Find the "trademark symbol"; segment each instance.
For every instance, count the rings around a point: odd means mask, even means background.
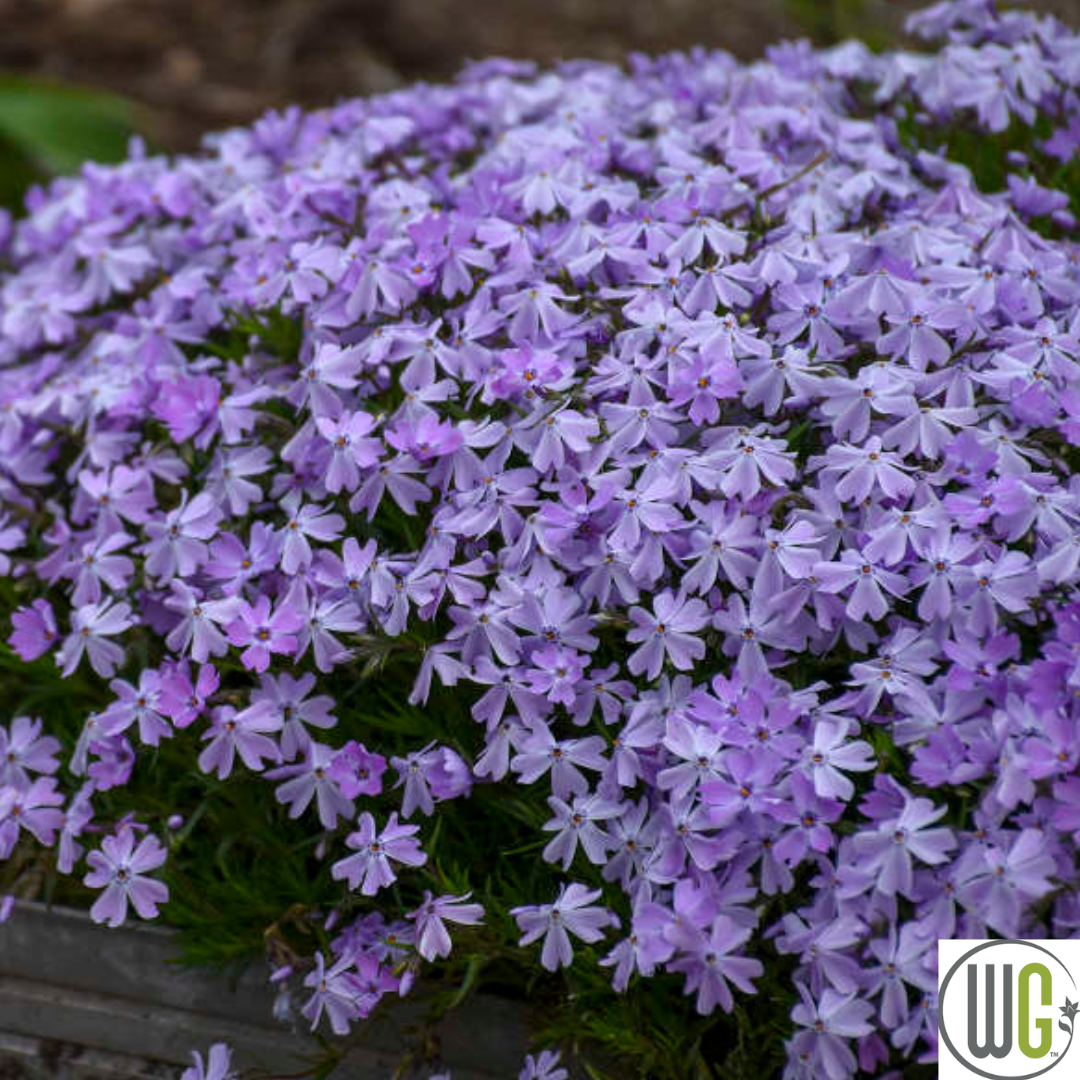
[[[1050,1056],[1053,1057],[1058,1057],[1059,1053],[1058,1052],[1050,1051]]]

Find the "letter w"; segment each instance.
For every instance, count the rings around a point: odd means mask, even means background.
[[[1011,964],[1004,965],[1004,1005],[1002,1014],[1003,1024],[1002,1040],[999,1046],[995,1042],[995,965],[987,964],[985,972],[985,1043],[980,1046],[977,1041],[977,1023],[978,1003],[976,965],[970,964],[967,969],[968,981],[968,1046],[971,1053],[980,1060],[990,1054],[999,1059],[1008,1055],[1012,1048],[1012,1005],[1013,989]]]

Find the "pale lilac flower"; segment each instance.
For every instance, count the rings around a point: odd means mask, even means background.
[[[869,771],[876,765],[872,747],[864,740],[846,741],[852,725],[850,721],[838,718],[821,718],[815,722],[812,743],[803,751],[802,768],[812,780],[816,794],[822,798],[833,798],[848,802],[854,793],[854,784],[844,773],[851,771]]]
[[[357,991],[349,973],[354,964],[353,957],[347,954],[340,956],[328,969],[322,952],[315,952],[315,968],[305,977],[304,985],[314,990],[312,996],[301,1009],[301,1014],[311,1021],[311,1029],[315,1030],[324,1012],[328,1018],[333,1032],[338,1035],[346,1035],[349,1031],[351,1022],[359,1018],[360,1014]]]
[[[61,750],[61,743],[52,736],[43,734],[45,722],[25,716],[19,716],[12,719],[8,728],[0,725],[0,787],[9,786],[19,789],[25,789],[32,783],[30,773],[55,774],[61,765],[55,755]]]
[[[297,639],[295,634],[301,627],[301,616],[283,601],[275,611],[271,611],[271,601],[266,595],[259,595],[253,605],[241,600],[235,608],[235,616],[225,627],[229,643],[237,647],[245,647],[240,657],[246,667],[261,673],[268,668],[272,654],[292,653],[297,647]]]
[[[876,889],[888,896],[899,894],[910,898],[914,887],[913,857],[928,865],[939,865],[947,861],[956,844],[952,831],[944,827],[928,828],[947,813],[947,806],[935,807],[929,799],[905,797],[904,808],[898,816],[879,821],[877,831],[864,830],[851,838],[851,845],[856,855],[858,868],[873,875]]]
[[[484,907],[477,903],[467,903],[472,894],[468,892],[459,897],[448,895],[433,898],[430,891],[425,890],[422,905],[407,916],[416,922],[416,947],[419,954],[428,960],[449,956],[452,948],[445,922],[469,926],[476,925],[483,919]]]
[[[561,887],[558,898],[551,904],[513,908],[510,912],[523,932],[519,945],[527,945],[543,936],[544,942],[541,957],[542,966],[550,972],[571,964],[573,957],[573,950],[570,938],[570,933],[589,944],[602,940],[605,927],[617,925],[617,919],[608,909],[592,905],[601,896],[601,890],[589,890],[576,882]]]
[[[334,829],[339,817],[351,817],[354,811],[353,802],[343,794],[330,769],[335,756],[332,748],[313,740],[308,743],[303,761],[293,765],[286,765],[266,772],[267,778],[285,780],[275,789],[275,798],[280,803],[289,804],[289,817],[298,818],[315,799],[320,821],[325,829]]]
[[[20,608],[11,614],[13,631],[8,640],[8,644],[24,661],[29,662],[43,655],[56,641],[58,632],[54,614],[51,606],[47,600],[38,599],[33,601],[29,607]]]
[[[694,635],[709,622],[709,614],[705,604],[700,600],[677,596],[666,590],[655,598],[653,616],[640,606],[632,608],[629,615],[637,625],[626,636],[631,643],[643,642],[628,659],[628,668],[632,674],[646,673],[647,678],[656,679],[666,657],[675,667],[680,670],[687,670],[705,654],[704,644]]]
[[[569,870],[579,843],[591,863],[599,865],[606,863],[607,852],[614,844],[613,838],[598,823],[620,816],[625,806],[597,794],[586,797],[576,796],[571,806],[557,797],[549,797],[548,804],[555,816],[543,826],[544,831],[557,833],[543,850],[542,857],[549,862],[561,862],[563,870]]]
[[[198,766],[205,773],[215,772],[221,781],[231,774],[235,754],[239,754],[246,767],[254,771],[262,771],[265,759],[277,764],[281,759],[278,744],[265,733],[280,731],[281,721],[270,713],[253,714],[251,709],[239,714],[230,706],[221,706],[214,710],[211,726],[201,737],[210,742],[198,756]]]
[[[176,576],[188,577],[207,560],[208,550],[206,542],[216,535],[223,514],[210,495],[203,491],[189,501],[185,490],[180,506],[166,514],[162,521],[150,521],[144,526],[149,540],[144,549],[146,557],[145,566],[147,573],[167,582]]]
[[[193,1065],[184,1070],[181,1076],[181,1080],[229,1080],[234,1075],[231,1059],[231,1049],[224,1043],[214,1043],[210,1048],[204,1065],[203,1059],[197,1051],[192,1051]]]
[[[158,905],[168,902],[169,890],[164,884],[144,875],[164,864],[166,857],[165,849],[154,835],[146,835],[137,845],[133,828],[124,828],[117,835],[104,837],[100,850],[91,851],[87,857],[91,870],[83,879],[87,886],[106,889],[91,908],[91,917],[96,922],[107,922],[110,927],[118,927],[125,919],[129,900],[141,918],[155,918],[158,913]]]
[[[131,607],[128,603],[105,601],[78,608],[72,615],[72,634],[64,640],[56,659],[65,677],[73,674],[85,652],[92,668],[102,678],[110,678],[124,659],[124,649],[107,638],[122,633],[134,624]]]
[[[428,860],[414,836],[419,830],[419,826],[399,824],[397,814],[392,812],[382,832],[377,831],[374,819],[370,813],[363,812],[358,819],[359,828],[346,838],[346,846],[358,853],[339,860],[333,864],[331,872],[335,880],[346,880],[351,890],[359,888],[362,895],[371,896],[397,879],[391,864],[391,860],[413,867],[422,865]]]

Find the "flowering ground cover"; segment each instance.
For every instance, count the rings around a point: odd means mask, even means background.
[[[11,628],[2,662],[8,720],[0,732],[0,883],[84,903],[98,922],[156,917],[179,929],[188,962],[228,966],[270,951],[282,1015],[342,1035],[425,977],[440,986],[442,1010],[482,986],[542,1003],[541,1046],[571,1046],[596,1077],[934,1075],[938,938],[1080,934],[1080,480],[1080,38],[1050,19],[977,0],[949,0],[911,20],[932,45],[923,53],[781,44],[750,66],[718,53],[631,58],[629,69],[577,61],[546,73],[505,59],[471,65],[452,86],[425,86],[306,114],[293,110],[208,139],[203,155],[170,160],[141,153],[38,190],[0,232],[0,585]],[[525,1064],[529,1080],[561,1074],[548,1052]],[[224,1076],[228,1055],[217,1049],[191,1075]]]

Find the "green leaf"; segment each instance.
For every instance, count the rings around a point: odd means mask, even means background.
[[[4,196],[14,187],[7,174],[11,168],[21,170],[19,178],[24,187],[27,181],[75,171],[86,161],[115,162],[123,160],[127,153],[128,142],[136,127],[137,111],[134,105],[115,95],[24,76],[5,75],[0,78],[0,172],[4,176]]]

